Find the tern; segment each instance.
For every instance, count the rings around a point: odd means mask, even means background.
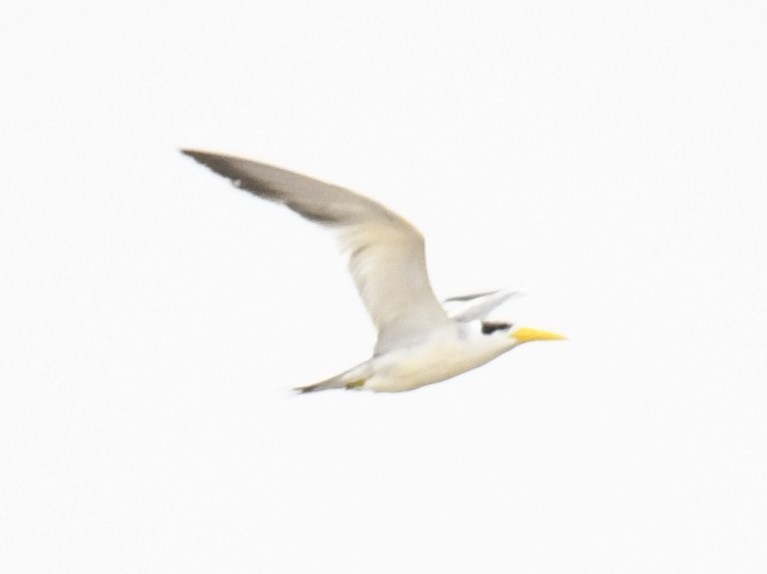
[[[183,149],[183,153],[220,175],[230,179],[235,186],[264,199],[283,205],[309,220],[333,231],[342,250],[347,253],[349,269],[361,298],[377,330],[377,341],[371,358],[329,379],[294,389],[301,393],[332,389],[361,389],[379,392],[397,392],[408,391],[445,380],[483,365],[523,343],[565,338],[558,334],[487,319],[490,312],[514,294],[509,289],[450,298],[445,304],[462,306],[458,312],[449,313],[433,292],[426,268],[424,238],[416,228],[403,218],[377,202],[349,190],[273,166],[233,156]]]

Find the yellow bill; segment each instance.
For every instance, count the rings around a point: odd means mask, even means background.
[[[524,343],[533,341],[556,340],[563,340],[567,337],[554,333],[530,328],[524,327],[520,327],[511,334],[511,336],[521,343]]]

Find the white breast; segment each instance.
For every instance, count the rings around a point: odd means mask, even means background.
[[[500,334],[496,336],[473,335],[464,337],[454,333],[449,333],[432,339],[421,345],[392,352],[375,359],[372,366],[374,375],[364,383],[364,388],[380,392],[397,392],[410,390],[447,379],[480,366],[509,350],[514,346],[514,341]]]

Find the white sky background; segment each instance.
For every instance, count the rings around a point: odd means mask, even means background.
[[[767,335],[767,169],[767,10],[763,2],[600,2],[274,1],[237,2],[24,2],[6,10],[0,26],[3,79],[0,188],[0,546],[0,572],[199,572],[310,573],[392,572],[761,573],[767,571]],[[568,334],[569,342],[529,345],[452,381],[399,395],[333,392],[297,397],[287,390],[334,374],[367,357],[375,336],[330,238],[287,211],[254,199],[176,152],[177,147],[197,147],[272,162],[368,194],[407,216],[425,233],[432,279],[440,297],[521,284],[530,292],[503,309],[513,321]]]

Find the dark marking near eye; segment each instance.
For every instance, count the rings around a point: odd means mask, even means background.
[[[512,327],[513,324],[509,323],[501,322],[495,322],[483,321],[482,324],[482,333],[487,335],[492,333],[498,330],[506,330]]]

